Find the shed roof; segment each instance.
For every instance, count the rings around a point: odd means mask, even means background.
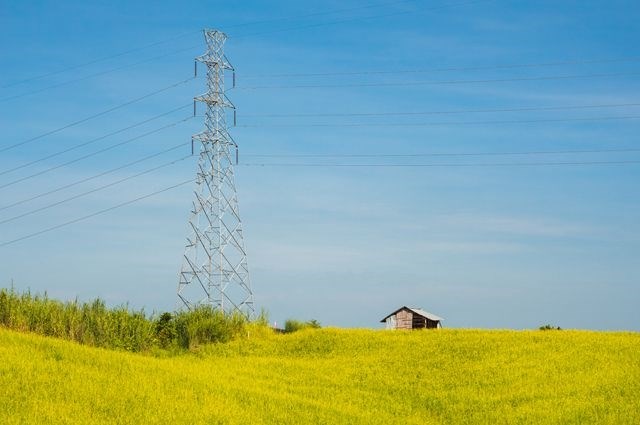
[[[385,322],[387,318],[395,314],[404,309],[410,310],[414,313],[433,321],[440,321],[444,320],[444,319],[434,314],[428,312],[419,308],[411,308],[404,306],[389,314],[381,320],[381,322]]]

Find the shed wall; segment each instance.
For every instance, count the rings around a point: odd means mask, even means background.
[[[432,320],[428,318],[426,318],[416,314],[414,314],[413,317],[412,324],[412,328],[415,329],[421,329],[425,328],[429,329],[438,328],[439,322],[439,321]]]
[[[402,310],[396,313],[396,329],[409,329],[409,330],[413,328],[413,312],[406,310]]]

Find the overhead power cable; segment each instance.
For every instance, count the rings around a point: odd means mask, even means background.
[[[551,162],[516,162],[494,163],[447,163],[397,164],[371,163],[367,164],[349,163],[241,163],[238,165],[253,167],[350,167],[444,167],[492,167],[545,166],[601,165],[625,165],[640,164],[640,160],[621,160],[619,161],[573,161]]]
[[[201,32],[201,30],[188,32],[169,38],[138,47],[112,54],[57,70],[16,81],[0,86],[1,89],[7,88],[86,67],[95,64],[160,45]],[[414,2],[417,0],[401,0],[399,1],[372,4],[353,8],[319,12],[289,17],[277,18],[266,20],[249,22],[227,26],[228,29],[283,21],[341,13],[373,8],[390,6],[397,4]],[[192,46],[174,51],[130,64],[121,66],[116,68],[82,77],[23,94],[0,99],[0,102],[10,100],[62,86],[131,67],[147,62],[170,56],[199,47],[201,45],[192,45]],[[322,25],[332,24],[326,23]]]
[[[472,70],[498,69],[563,65],[572,64],[609,63],[614,62],[637,61],[640,57],[632,57],[606,60],[579,60],[533,64],[522,64],[476,67],[468,67],[415,70],[338,72],[316,73],[268,74],[243,76],[245,78],[268,77],[298,77],[315,76],[348,75],[388,74]],[[185,33],[166,39],[92,60],[55,71],[6,84],[0,87],[5,88],[55,75],[139,51],[162,44],[200,32],[198,30]],[[0,99],[0,102],[6,101],[37,93],[62,86],[96,77],[151,61],[170,56],[199,47],[199,45],[193,45],[186,48],[177,50],[147,59],[78,78],[29,92]],[[400,1],[374,4],[346,9],[340,9],[295,16],[271,19],[231,25],[225,28],[235,28],[253,25],[319,16],[387,6],[397,4],[413,2],[417,0],[402,0]],[[275,30],[270,32],[290,31],[359,20],[365,20],[389,16],[397,14],[411,13],[413,11],[400,11],[392,14],[353,18],[346,20],[328,22]],[[476,0],[465,2],[438,6],[433,8],[422,10],[432,10],[476,3],[489,0]],[[239,37],[249,37],[266,33],[250,34]]]
[[[473,0],[469,1],[452,3],[427,8],[423,8],[418,11],[412,10],[405,10],[382,14],[367,16],[356,17],[332,21],[297,26],[243,35],[233,37],[233,39],[244,38],[265,35],[274,33],[294,31],[320,27],[367,20],[372,20],[402,15],[412,13],[418,13],[449,8],[454,7],[463,6],[492,1],[494,0]]]
[[[399,116],[426,115],[478,113],[522,112],[543,111],[568,110],[609,108],[630,107],[640,106],[640,103],[620,103],[616,104],[573,105],[559,106],[522,107],[504,108],[472,109],[421,111],[398,111],[376,112],[346,113],[311,113],[263,114],[242,114],[242,117],[263,117],[267,118],[288,117],[335,117],[352,116],[356,117],[377,116]]]
[[[568,150],[548,150],[526,151],[477,152],[457,152],[394,154],[295,154],[245,154],[244,157],[267,158],[278,158],[282,157],[295,158],[393,158],[416,157],[445,157],[468,156],[518,156],[541,155],[581,154],[608,153],[629,153],[640,152],[640,148],[613,148],[609,149],[590,149]]]
[[[143,171],[132,175],[92,189],[61,200],[14,216],[0,221],[0,225],[5,224],[54,207],[86,196],[117,185],[122,183],[167,167],[175,164],[191,157],[191,155],[186,156]]]
[[[563,118],[516,120],[498,120],[476,121],[455,121],[407,123],[382,123],[378,122],[372,123],[320,123],[298,124],[263,124],[237,125],[236,128],[289,128],[320,127],[410,127],[433,126],[464,125],[507,124],[522,124],[552,122],[577,122],[639,119],[640,115],[635,115],[631,116],[617,116],[595,117]]]
[[[177,149],[187,146],[190,143],[180,143],[182,144],[175,145],[169,148],[141,158],[136,160],[91,176],[55,188],[12,203],[4,206],[0,207],[0,211],[8,209],[40,198],[72,187],[95,179],[112,173],[146,161]]]
[[[351,12],[360,10],[391,6],[399,4],[416,2],[418,0],[402,0],[398,1],[372,4],[356,7],[344,9],[338,9],[320,12],[316,12],[312,13],[294,16],[276,18],[249,22],[225,26],[224,30],[249,26],[286,21],[304,19],[313,17],[324,16],[339,13]]]
[[[140,51],[163,44],[201,32],[203,30],[191,31],[141,46],[97,58],[86,62],[80,63],[54,71],[30,77],[2,85],[0,88],[7,88],[74,70],[82,68],[98,63],[106,61]],[[379,3],[346,9],[340,9],[288,17],[276,18],[267,20],[255,21],[226,26],[227,29],[291,20],[348,12],[359,10],[383,7],[404,3],[414,2],[417,0],[401,0],[392,2]],[[79,79],[85,79],[133,66],[142,63],[190,50],[201,45],[195,45],[190,47],[138,62],[111,70],[85,77]],[[74,80],[55,86],[65,85],[79,80]]]
[[[132,68],[139,65],[150,62],[190,50],[193,50],[195,46],[191,46],[191,47],[179,49],[174,51],[135,62],[95,73],[72,79],[23,93],[2,98],[0,98],[0,102],[6,102],[22,98],[27,96],[36,94],[75,83],[88,80],[97,77],[105,75],[125,69]]]
[[[159,132],[168,128],[173,127],[183,122],[186,122],[194,117],[191,116],[169,124],[134,137],[118,143],[110,145],[102,149],[95,151],[74,159],[52,167],[42,170],[38,172],[12,181],[4,184],[0,185],[0,189],[34,178],[69,165],[97,155],[140,139]]]
[[[514,64],[493,65],[483,66],[469,66],[434,68],[389,70],[369,70],[353,71],[331,72],[297,73],[254,74],[245,75],[240,76],[245,79],[268,78],[282,78],[340,76],[365,75],[389,75],[440,72],[475,71],[506,69],[535,68],[542,67],[552,67],[570,65],[599,64],[610,63],[636,62],[640,60],[640,56],[632,56],[628,57],[607,59],[585,59],[545,62]]]
[[[4,175],[35,164],[58,156],[89,145],[99,141],[145,124],[178,111],[192,106],[192,103],[179,107],[128,126],[115,131],[67,148],[39,158],[20,165],[0,172],[0,175]]]
[[[170,42],[186,36],[194,34],[199,31],[192,31],[145,45],[98,58],[85,62],[77,64],[58,70],[30,77],[0,86],[0,88],[6,88],[44,78],[81,68],[101,62],[120,57],[125,55]]]
[[[17,143],[0,148],[0,152],[4,152],[35,141],[54,134],[104,115],[151,97],[186,83],[194,79],[191,77],[186,79],[138,97],[112,107],[92,115],[38,135]]]
[[[467,67],[434,68],[430,69],[409,69],[393,71],[364,71],[342,72],[310,73],[240,75],[244,79],[288,77],[286,78],[299,77],[339,76],[372,75],[389,75],[413,73],[445,72],[458,71],[468,71],[544,67],[578,64],[592,64],[609,63],[632,62],[639,61],[640,57],[623,58],[600,60],[576,60],[527,64],[516,64],[489,66]],[[139,65],[202,47],[199,45],[192,45],[192,46],[180,49],[132,63],[91,74],[23,93],[9,96],[4,98],[0,98],[0,102],[5,102],[21,98],[53,89],[105,75],[125,69],[132,68]]]
[[[114,210],[140,201],[187,184],[194,182],[196,179],[191,179],[179,183],[136,198],[96,212],[50,227],[44,229],[18,238],[0,243],[0,247],[6,246],[50,232],[57,229],[74,224],[79,222]]]
[[[554,150],[521,151],[483,152],[454,152],[395,154],[250,154],[245,154],[244,157],[255,158],[278,158],[282,157],[291,158],[370,158],[435,157],[478,156],[518,156],[541,155],[568,154],[618,153],[627,153],[640,152],[640,149],[630,148],[613,148],[609,149]],[[182,143],[161,151],[103,172],[18,201],[4,206],[0,207],[0,211],[20,205],[31,201],[69,188],[140,163],[188,145],[188,143]]]
[[[586,161],[582,162],[560,162],[498,163],[434,164],[348,164],[294,163],[251,163],[239,164],[244,166],[265,167],[271,166],[278,167],[396,167],[499,167],[536,166],[556,166],[579,165],[625,165],[640,164],[640,161]],[[76,223],[134,203],[187,184],[192,183],[196,180],[190,179],[179,183],[119,204],[54,226],[49,227],[33,233],[11,240],[0,243],[0,247],[7,246]]]
[[[406,87],[426,85],[439,85],[472,84],[496,83],[509,82],[540,81],[582,79],[603,78],[640,75],[640,72],[622,72],[620,73],[604,73],[596,74],[566,75],[523,77],[488,79],[458,80],[440,80],[420,81],[398,82],[382,82],[360,83],[330,84],[313,84],[279,85],[247,86],[236,86],[234,90],[286,89],[330,88],[370,87]]]

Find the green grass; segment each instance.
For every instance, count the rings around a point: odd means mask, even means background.
[[[258,327],[242,339],[200,347],[182,355],[163,358],[84,346],[67,341],[0,329],[0,424],[28,423],[219,424],[466,424],[471,423],[640,424],[640,333],[569,331],[502,331],[446,330],[409,332],[323,329],[307,330],[285,335],[273,335]]]
[[[155,315],[147,315],[143,310],[137,311],[124,306],[108,308],[103,300],[97,299],[91,302],[62,302],[51,299],[46,295],[33,295],[29,292],[22,293],[0,288],[0,325],[13,330],[24,331],[75,341],[86,345],[137,352],[143,352],[161,349],[175,352],[214,342],[226,342],[245,335],[248,327],[266,326],[266,321],[262,316],[252,323],[240,314],[226,315],[207,306],[203,306],[192,310],[175,313],[163,313]]]

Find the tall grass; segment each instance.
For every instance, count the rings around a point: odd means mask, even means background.
[[[19,293],[12,289],[0,289],[0,325],[14,330],[33,333],[70,340],[92,346],[125,350],[134,352],[147,351],[158,348],[175,350],[188,349],[204,344],[229,341],[245,334],[249,322],[242,314],[225,314],[206,305],[192,310],[148,316],[143,310],[136,311],[124,306],[109,308],[100,298],[90,302],[69,301],[63,302],[51,299],[46,295],[33,295],[29,292]],[[265,318],[259,318],[258,324],[266,324]]]

